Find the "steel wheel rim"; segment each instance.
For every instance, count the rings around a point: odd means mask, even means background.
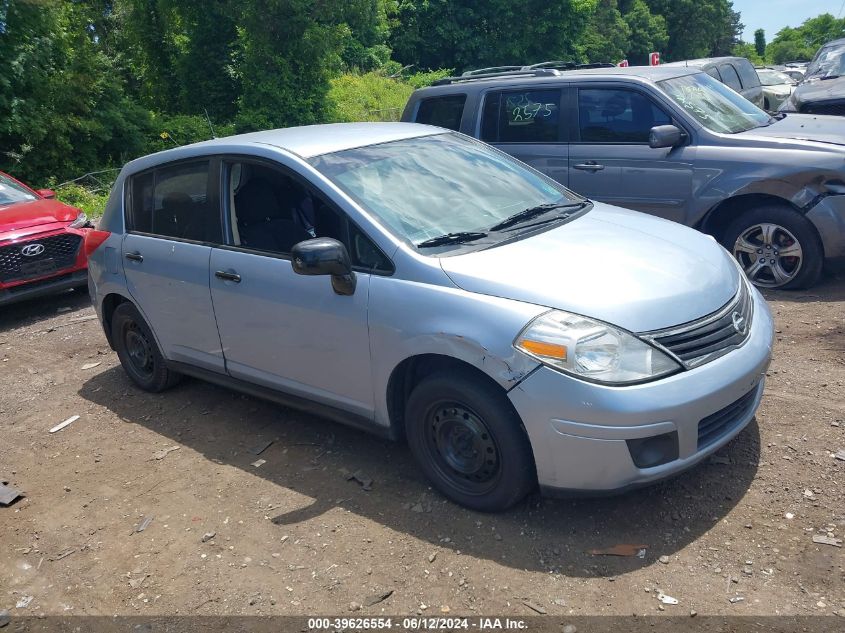
[[[150,378],[154,372],[154,357],[151,344],[147,338],[135,322],[128,323],[124,331],[124,342],[130,364],[134,372],[139,376],[145,379]]]
[[[478,495],[483,494],[495,487],[501,472],[501,459],[499,450],[491,433],[480,417],[468,407],[456,402],[442,402],[432,406],[426,417],[425,441],[428,452],[437,471],[454,486],[466,494]]]
[[[794,279],[802,269],[804,260],[802,247],[797,238],[786,227],[773,223],[759,223],[749,227],[738,236],[733,247],[733,254],[740,263],[751,281],[757,286],[769,288],[782,287]]]

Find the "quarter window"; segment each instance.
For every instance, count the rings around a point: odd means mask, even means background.
[[[638,92],[621,89],[580,89],[579,94],[579,124],[581,141],[587,143],[648,143],[651,127],[673,123],[671,117],[653,103],[650,99]]]
[[[720,72],[723,82],[732,89],[738,92],[742,90],[742,86],[737,73],[733,66],[729,64],[725,64],[720,67]]]
[[[743,88],[747,89],[759,86],[761,82],[756,71],[750,62],[744,60],[737,62],[736,66]]]
[[[436,97],[423,100],[420,104],[417,113],[416,122],[450,129],[459,132],[464,107],[467,95],[450,95],[441,97]]]
[[[513,92],[492,92],[486,96],[482,114],[481,131],[481,139],[489,142],[512,143],[523,143],[562,142],[560,124],[560,112],[561,90],[525,90]]]
[[[219,209],[213,204],[209,191],[209,161],[174,164],[135,176],[131,180],[130,214],[129,223],[131,230],[160,236],[197,241],[218,243],[222,241],[222,233]]]

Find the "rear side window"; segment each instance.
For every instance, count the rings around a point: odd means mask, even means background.
[[[553,143],[562,142],[560,105],[561,99],[561,89],[545,89],[543,90],[525,90],[513,92],[491,92],[486,97],[482,113],[481,132],[481,139],[488,142],[513,143]]]
[[[208,161],[200,161],[167,166],[135,176],[131,179],[128,224],[131,230],[166,237],[216,243],[222,242],[222,232],[219,209],[214,206],[210,192],[210,165]]]
[[[621,89],[579,89],[579,117],[580,141],[586,143],[648,143],[651,127],[673,123],[671,117],[644,95],[636,91]]]
[[[742,90],[742,86],[739,79],[737,72],[731,64],[724,64],[719,68],[723,83],[738,92]]]
[[[416,123],[432,125],[459,131],[467,95],[448,95],[450,96],[435,97],[422,100],[417,111]]]
[[[737,61],[735,65],[742,85],[745,89],[756,87],[760,85],[760,81],[756,71],[749,61],[745,60]]]
[[[724,83],[718,69],[714,66],[705,69],[705,72],[715,79],[719,81]]]

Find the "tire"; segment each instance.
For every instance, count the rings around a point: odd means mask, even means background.
[[[120,361],[126,373],[137,386],[146,391],[156,393],[163,391],[178,383],[182,376],[176,372],[169,370],[149,327],[137,309],[133,304],[126,302],[119,305],[113,313],[111,324],[112,338]]]
[[[496,386],[465,371],[436,373],[427,377],[414,388],[406,407],[406,434],[411,451],[427,477],[442,494],[459,504],[478,511],[493,512],[505,510],[524,498],[536,485],[536,470],[529,440],[519,417],[504,393]]]
[[[723,234],[722,245],[737,258],[751,281],[758,287],[772,289],[799,289],[811,287],[819,280],[822,272],[824,256],[823,246],[815,228],[806,218],[790,208],[776,205],[764,205],[745,212],[730,224]]]

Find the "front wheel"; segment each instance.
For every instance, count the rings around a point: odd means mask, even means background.
[[[778,206],[762,206],[744,213],[731,223],[725,232],[722,242],[725,248],[735,256],[742,266],[751,282],[760,288],[779,289],[795,289],[811,287],[820,279],[823,265],[823,247],[814,226],[804,217],[793,210]]]
[[[406,433],[410,448],[416,460],[435,487],[452,500],[471,509],[488,512],[505,510],[523,498],[536,484],[536,471],[529,441],[520,419],[504,393],[494,385],[468,372],[443,372],[426,377],[413,391],[406,406]]]

